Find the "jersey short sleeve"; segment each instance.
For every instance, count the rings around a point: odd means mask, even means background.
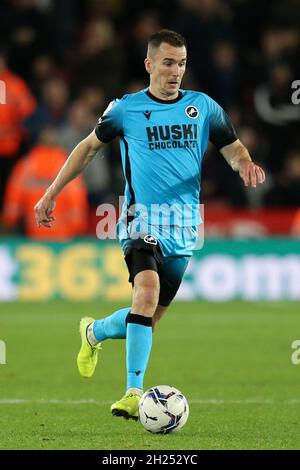
[[[123,134],[123,128],[124,106],[124,97],[121,99],[116,99],[110,102],[110,103],[99,120],[97,126],[96,124],[95,132],[99,140],[104,143],[107,143],[114,139],[115,137]]]
[[[237,136],[234,127],[230,118],[221,106],[211,98],[207,97],[208,98],[209,112],[209,139],[215,146],[219,150],[223,147],[232,143],[237,140]]]

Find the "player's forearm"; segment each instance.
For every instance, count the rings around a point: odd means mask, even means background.
[[[234,171],[239,171],[241,163],[247,161],[252,161],[249,153],[246,147],[238,140],[233,143],[222,148],[220,151],[223,156],[228,163]]]
[[[64,187],[81,173],[96,154],[98,149],[93,148],[88,145],[85,141],[81,141],[75,148],[71,153],[63,166],[55,179],[46,192],[51,198],[55,199]]]

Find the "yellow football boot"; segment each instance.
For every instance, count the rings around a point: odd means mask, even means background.
[[[77,364],[80,375],[85,378],[90,378],[94,373],[97,364],[98,356],[98,352],[101,348],[100,342],[93,347],[88,343],[86,332],[87,332],[87,328],[91,323],[95,321],[92,317],[85,317],[81,319],[80,324],[79,330],[81,337],[81,347],[79,353],[77,357]]]
[[[132,419],[138,421],[138,410],[139,402],[141,397],[138,395],[129,391],[120,399],[120,400],[111,405],[111,411],[114,416],[121,416],[127,419]]]

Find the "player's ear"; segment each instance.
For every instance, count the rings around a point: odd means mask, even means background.
[[[153,61],[148,56],[144,61],[145,67],[147,72],[150,74],[152,73]]]

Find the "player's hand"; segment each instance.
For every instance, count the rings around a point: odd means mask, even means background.
[[[245,160],[240,163],[239,170],[239,174],[242,179],[244,182],[245,186],[250,186],[254,188],[258,185],[256,184],[262,184],[265,180],[265,175],[264,170],[253,162],[251,161]]]
[[[36,222],[39,227],[42,226],[49,228],[53,227],[52,226],[52,222],[55,220],[55,217],[51,215],[55,207],[55,200],[48,195],[46,193],[34,207]]]

